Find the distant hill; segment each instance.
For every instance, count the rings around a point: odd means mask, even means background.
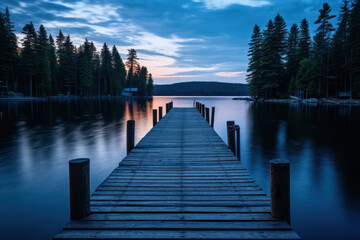
[[[157,96],[249,96],[248,89],[248,85],[246,84],[229,83],[213,82],[184,82],[182,83],[178,83],[166,85],[154,85],[154,95]]]

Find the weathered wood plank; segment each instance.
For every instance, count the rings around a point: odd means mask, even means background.
[[[118,167],[105,179],[91,196],[90,207],[91,214],[83,219],[69,222],[59,234],[53,239],[300,239],[286,222],[275,219],[270,215],[270,200],[243,166],[196,109],[180,108],[172,108],[120,163]]]

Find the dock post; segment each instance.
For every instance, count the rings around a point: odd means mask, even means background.
[[[270,175],[271,197],[271,215],[276,218],[280,219],[285,220],[290,224],[290,169],[289,165],[290,165],[289,161],[280,159],[270,161]]]
[[[169,111],[169,103],[166,103],[166,115]]]
[[[196,109],[199,110],[198,105],[200,103],[196,102]]]
[[[162,118],[162,106],[159,106],[159,122]]]
[[[240,160],[240,127],[239,125],[235,125],[236,133],[236,155],[239,160]]]
[[[90,186],[89,175],[89,168],[90,160],[87,158],[80,158],[76,159],[69,160],[69,172],[70,194],[70,216],[71,220],[84,218],[90,214],[90,189],[89,184]]]
[[[201,111],[204,118],[205,118],[205,104],[202,104],[202,111]]]
[[[235,155],[235,140],[234,125],[235,125],[234,121],[227,121],[227,135],[228,143],[228,147]]]
[[[153,109],[153,126],[155,126],[157,122],[157,109]]]
[[[215,107],[212,107],[211,120],[211,127],[214,128],[214,119],[215,111]]]
[[[199,113],[202,114],[202,103],[200,103],[199,106]]]
[[[206,120],[209,124],[210,119],[208,118],[210,118],[209,115],[209,108],[206,107],[205,110],[206,108]]]
[[[127,123],[127,155],[134,147],[134,143],[135,139],[134,134],[135,136],[135,121],[133,120],[128,120]]]

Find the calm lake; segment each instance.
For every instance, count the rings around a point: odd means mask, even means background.
[[[30,102],[0,102],[0,238],[5,240],[16,239],[49,239],[67,223],[69,218],[68,160],[80,157],[87,157],[91,159],[91,192],[106,178],[126,154],[125,129],[127,120],[132,119],[136,121],[136,143],[152,128],[152,109],[162,105],[165,110],[165,103],[172,99],[175,107],[192,107],[194,100],[199,101],[209,107],[216,106],[215,123],[215,130],[226,142],[226,120],[234,120],[241,126],[241,160],[264,191],[269,194],[269,160],[276,158],[287,158],[291,164],[291,222],[294,229],[303,239],[360,239],[360,170],[355,163],[360,161],[360,108],[348,106],[316,106],[293,103],[254,103],[243,101],[235,101],[228,97],[154,97],[153,102],[133,103],[113,99],[101,100]]]

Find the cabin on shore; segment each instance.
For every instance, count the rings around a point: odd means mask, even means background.
[[[126,97],[137,96],[138,94],[138,88],[124,88],[121,95],[124,97]]]

